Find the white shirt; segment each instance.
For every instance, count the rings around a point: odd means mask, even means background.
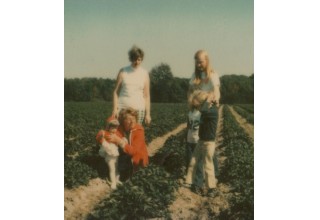
[[[199,139],[199,127],[201,114],[200,111],[196,110],[192,110],[194,111],[189,111],[188,116],[188,127],[187,142],[190,143],[197,143]]]
[[[122,109],[127,107],[131,107],[137,110],[145,110],[144,88],[145,84],[149,77],[148,72],[144,69],[141,67],[139,67],[135,69],[131,66],[128,66],[122,69],[122,81],[119,96],[119,109]]]

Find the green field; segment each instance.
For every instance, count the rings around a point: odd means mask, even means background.
[[[85,219],[130,219],[161,218],[170,219],[171,214],[168,208],[177,198],[175,193],[180,185],[185,174],[185,145],[184,130],[169,138],[155,156],[150,158],[150,165],[136,173],[133,177],[101,201]],[[230,187],[230,191],[223,191],[219,197],[209,201],[203,205],[208,210],[208,219],[253,219],[254,193],[254,166],[253,141],[238,123],[230,111],[227,105],[223,109],[222,134],[223,140],[221,144],[219,156],[226,158],[220,168],[219,183]],[[97,177],[106,178],[108,173],[105,162],[98,154],[98,147],[95,141],[95,134],[104,127],[104,120],[111,115],[112,104],[105,102],[65,102],[65,122],[64,126],[65,162],[64,167],[65,187],[72,188],[82,185],[86,185],[90,179]],[[186,123],[187,111],[187,104],[163,104],[153,103],[151,112],[152,122],[151,126],[145,128],[147,142],[172,130],[182,123]],[[215,203],[216,199],[228,202],[228,208],[224,207],[223,203]],[[216,213],[214,208],[220,208],[222,212]],[[253,106],[245,105],[248,109],[253,111]]]
[[[247,122],[253,125],[254,123],[254,105],[252,104],[238,104],[233,106],[234,109],[239,115],[247,120]]]
[[[83,181],[83,178],[89,180],[89,179],[97,176],[96,171],[101,178],[107,176],[104,160],[99,157],[98,152],[99,147],[96,143],[95,137],[98,131],[104,128],[105,119],[109,117],[112,111],[112,103],[108,102],[65,102],[64,111],[64,145],[65,167],[65,186],[69,187],[73,187],[84,184],[89,181]],[[186,122],[187,104],[171,104],[173,103],[164,104],[152,103],[151,108],[152,108],[151,113],[152,120],[151,125],[145,128],[146,143],[150,142],[155,138],[161,136],[172,130],[182,123]],[[72,171],[77,170],[78,174]]]

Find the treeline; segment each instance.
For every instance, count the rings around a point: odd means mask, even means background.
[[[170,66],[166,64],[160,64],[152,69],[150,72],[150,93],[152,102],[167,102],[171,103],[175,102],[186,102],[186,96],[189,84],[189,79],[174,77],[171,70]],[[99,100],[112,101],[114,87],[115,87],[116,80],[97,78],[82,78],[68,79],[64,78],[64,101],[92,101]],[[225,75],[220,77],[221,83],[221,103],[226,103],[230,104],[237,103],[254,103],[254,79],[253,74],[250,77],[241,75]]]

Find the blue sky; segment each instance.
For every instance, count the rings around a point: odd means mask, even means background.
[[[64,41],[65,77],[69,78],[80,77],[92,77],[115,78],[120,68],[129,64],[127,52],[134,44],[142,48],[145,52],[144,67],[148,70],[161,63],[169,64],[174,75],[180,77],[190,77],[194,67],[193,54],[200,49],[208,50],[213,67],[220,75],[231,74],[240,74],[249,75],[253,73],[254,41],[253,37],[254,33],[254,15],[253,0],[178,0],[172,1],[164,0],[160,1],[150,0],[93,0],[89,1],[79,0],[65,0],[64,11]]]

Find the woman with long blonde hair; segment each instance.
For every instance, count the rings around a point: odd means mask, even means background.
[[[192,154],[198,146],[197,145],[198,141],[202,138],[199,139],[199,126],[204,121],[201,121],[202,115],[198,109],[197,111],[197,104],[205,102],[207,106],[214,107],[216,108],[210,110],[213,110],[217,116],[215,117],[218,118],[218,114],[217,107],[219,107],[220,91],[220,82],[218,74],[215,72],[210,63],[208,52],[204,50],[200,50],[195,53],[194,57],[195,63],[195,68],[194,72],[191,77],[189,84],[188,97],[188,101],[190,110],[188,114],[188,129],[186,149],[186,154],[187,164],[190,164]],[[188,169],[189,175],[189,180],[188,184],[192,183],[191,187],[192,191],[198,194],[202,194],[203,169],[202,166],[197,166],[197,169],[190,168],[190,165]],[[212,166],[214,163],[214,171],[213,173],[214,177],[219,174],[218,165],[217,155],[213,154],[213,159]],[[197,170],[193,175],[193,178],[191,182],[190,175],[190,169]],[[217,125],[217,121],[213,121],[214,125],[211,125],[211,127],[216,129]],[[210,117],[205,119],[210,121]],[[211,146],[215,146],[214,144]]]
[[[189,84],[188,99],[192,92],[199,89],[200,90],[208,92],[209,94],[208,102],[212,102],[219,106],[220,94],[220,82],[218,73],[215,72],[210,63],[208,52],[204,50],[200,50],[195,53],[194,57],[195,63],[195,70],[191,77]]]

